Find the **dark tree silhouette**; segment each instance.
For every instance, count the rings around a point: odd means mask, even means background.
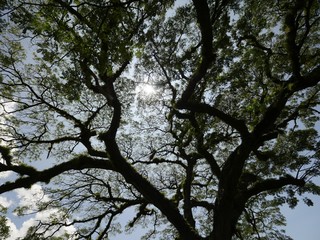
[[[297,204],[299,195],[306,193],[320,194],[320,188],[311,181],[320,174],[319,125],[320,37],[319,0],[272,1],[195,0],[191,2],[164,0],[160,1],[118,0],[103,1],[59,0],[1,1],[0,44],[1,155],[0,172],[14,171],[16,179],[0,184],[0,194],[19,188],[29,188],[36,183],[42,183],[49,200],[39,203],[39,211],[52,208],[60,209],[60,216],[31,228],[27,236],[40,239],[47,235],[57,240],[56,232],[64,226],[74,226],[78,231],[64,238],[85,239],[106,239],[119,230],[117,216],[127,215],[129,219],[126,228],[133,229],[143,225],[150,229],[144,238],[225,240],[236,239],[289,239],[275,227],[285,223],[278,207],[286,203],[293,207]],[[152,94],[144,90],[145,86],[153,87]],[[37,167],[38,162],[45,165],[47,169]],[[312,205],[311,200],[306,198],[305,203]]]

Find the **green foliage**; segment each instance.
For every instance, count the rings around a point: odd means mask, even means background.
[[[7,239],[10,235],[10,227],[6,225],[7,221],[7,218],[4,216],[0,216],[0,239],[3,240]]]
[[[31,186],[37,182],[50,182],[45,191],[49,200],[36,204],[38,211],[60,209],[60,214],[51,213],[51,218],[30,229],[25,239],[73,239],[105,239],[122,231],[132,231],[140,226],[147,228],[145,239],[271,239],[289,239],[280,228],[285,225],[285,219],[279,211],[283,203],[295,208],[301,198],[309,207],[314,204],[306,193],[320,195],[320,188],[314,181],[320,174],[319,115],[320,35],[319,1],[252,1],[174,1],[170,0],[156,1],[96,1],[33,0],[29,1],[4,1],[0,3],[0,10],[4,17],[0,23],[0,114],[1,163],[0,171],[13,171],[18,174],[15,182],[1,184],[0,192]],[[60,228],[75,227],[75,233],[61,237],[56,234]],[[120,219],[128,212],[133,212],[124,230]],[[21,205],[16,211],[20,216],[30,209]],[[153,94],[143,93],[144,86],[153,86]],[[1,230],[6,235],[9,230],[5,227]],[[41,170],[44,165],[50,170]]]
[[[26,236],[22,238],[18,238],[17,240],[65,240],[69,239],[70,235],[69,237],[67,234],[64,236],[58,237],[50,236],[52,237],[45,236],[42,234],[35,233],[35,227],[30,227],[27,232]]]
[[[0,206],[0,239],[3,240],[7,239],[10,235],[10,227],[7,225],[8,219],[2,214],[6,214],[7,213],[7,209],[1,205]]]

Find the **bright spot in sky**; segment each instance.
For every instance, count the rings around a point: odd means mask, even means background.
[[[155,93],[155,91],[154,87],[148,84],[145,84],[145,86],[143,86],[143,90],[145,93],[145,94],[149,95]]]
[[[137,86],[136,90],[138,94],[141,94],[145,96],[149,96],[155,94],[156,92],[155,88],[151,85],[146,83],[142,83]]]

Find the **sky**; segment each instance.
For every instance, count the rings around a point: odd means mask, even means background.
[[[309,207],[305,205],[302,201],[295,209],[291,209],[287,207],[282,207],[282,211],[287,218],[287,223],[286,230],[287,234],[295,240],[320,240],[320,196],[311,198],[314,200],[314,207]]]
[[[11,211],[18,206],[22,207],[28,205],[34,208],[35,206],[35,202],[40,199],[44,200],[48,200],[48,196],[44,195],[42,188],[39,184],[35,184],[31,189],[18,189],[6,194],[0,195],[0,205],[10,209],[6,215],[11,231],[10,238],[7,240],[14,240],[25,235],[29,227],[34,225],[38,222],[35,220],[43,220],[48,219],[48,216],[53,213],[58,214],[58,209],[51,209],[50,211],[46,211],[21,217],[17,216],[17,214]],[[320,240],[320,196],[310,196],[314,203],[314,207],[308,207],[301,201],[295,209],[291,209],[285,206],[280,209],[287,219],[287,225],[285,228],[287,234],[295,240]],[[12,177],[9,172],[0,173],[0,185]],[[139,240],[142,232],[146,232],[142,228],[140,232],[133,232],[130,236],[130,240]],[[121,240],[129,237],[125,233],[111,238],[109,240]],[[60,233],[66,232],[71,233],[75,231],[74,227],[61,229]],[[153,89],[148,87],[143,90],[149,93],[147,94],[152,94]],[[125,216],[122,220],[125,221]]]
[[[8,214],[7,212],[8,223],[11,229],[11,237],[7,240],[15,240],[19,237],[23,237],[26,233],[28,228],[36,224],[36,220],[39,219],[43,220],[48,219],[48,216],[53,213],[57,214],[59,209],[53,209],[39,213],[27,215],[28,216],[18,217],[16,213],[10,212],[17,206],[29,206],[34,207],[36,202],[40,199],[43,201],[47,201],[49,197],[43,193],[42,187],[38,184],[34,184],[31,189],[18,189],[0,196],[0,204],[9,209]],[[291,209],[285,206],[281,208],[282,211],[287,218],[287,225],[285,228],[287,234],[295,240],[319,240],[320,232],[320,196],[309,195],[314,203],[314,207],[308,207],[301,201],[295,209]],[[141,229],[138,231],[134,232],[129,235],[125,233],[115,236],[110,237],[110,240],[121,240],[123,239],[140,240],[141,236],[147,229]],[[0,173],[0,183],[6,181],[12,177],[9,172]],[[71,233],[75,231],[75,228],[70,227],[68,228],[64,228],[60,233],[61,235],[64,231]],[[124,223],[127,222],[125,216],[121,218]]]
[[[10,228],[11,232],[8,240],[15,240],[20,237],[24,237],[28,229],[32,226],[36,225],[38,220],[44,220],[48,219],[50,215],[60,214],[58,209],[52,209],[41,212],[35,213],[36,205],[37,201],[48,201],[49,197],[43,193],[42,187],[38,184],[34,184],[30,189],[25,189],[23,188],[17,189],[11,192],[0,195],[0,205],[8,209],[6,216],[8,220],[7,224]],[[26,207],[30,207],[30,210],[26,212],[27,215],[19,217],[17,213],[13,211],[16,207]],[[0,184],[10,179],[12,174],[9,172],[2,172],[0,175]],[[75,227],[64,228],[58,232],[58,236],[65,232],[71,233],[75,231]]]

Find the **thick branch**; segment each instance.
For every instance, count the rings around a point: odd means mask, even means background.
[[[245,162],[248,158],[255,144],[252,140],[248,139],[250,140],[243,142],[230,154],[223,167],[220,178],[218,195],[215,202],[214,216],[214,220],[215,228],[212,234],[213,239],[230,239],[235,230],[235,226],[241,213],[244,206],[243,201],[237,201],[236,197],[238,184],[243,168]],[[221,238],[221,236],[228,236],[228,238]]]
[[[110,155],[110,159],[118,172],[124,177],[126,181],[134,186],[145,198],[147,202],[150,202],[160,210],[168,219],[175,227],[179,233],[182,239],[188,240],[201,239],[184,218],[176,207],[173,201],[171,201],[168,199],[161,193],[146,179],[137,172],[122,156],[115,140],[110,139],[106,139],[106,144],[107,150]]]
[[[76,10],[76,9],[68,4],[68,3],[61,0],[53,0],[56,2],[62,7],[68,10],[68,12],[76,17],[80,22],[85,23],[88,27],[92,28],[91,23],[83,16],[77,11]]]
[[[214,208],[214,204],[210,203],[206,201],[200,201],[193,199],[192,198],[191,203],[192,207],[202,207],[206,209],[208,211],[212,211]]]
[[[42,171],[38,171],[30,166],[7,166],[3,164],[0,164],[0,171],[13,171],[19,174],[28,175],[27,177],[22,177],[18,179],[14,182],[9,182],[4,184],[0,186],[0,194],[6,192],[19,188],[23,187],[24,188],[29,188],[34,184],[38,182],[42,182],[49,183],[51,179],[67,171],[74,170],[80,170],[90,168],[110,170],[114,170],[113,166],[110,161],[106,160],[101,160],[93,158],[86,156],[80,156],[67,162],[62,163],[49,168]]]
[[[299,46],[296,44],[296,40],[298,27],[296,23],[296,19],[298,11],[302,6],[303,8],[303,1],[296,1],[296,2],[295,6],[289,9],[285,18],[286,36],[286,41],[288,54],[291,62],[292,71],[295,77],[296,76],[300,76],[300,60],[299,56],[300,50]]]
[[[183,186],[183,190],[184,206],[183,204],[184,215],[188,222],[192,227],[195,227],[195,222],[192,211],[191,200],[191,190],[193,178],[193,174],[194,166],[196,162],[194,160],[190,159],[186,170],[186,175],[185,180]]]
[[[223,122],[237,130],[242,136],[247,136],[249,132],[245,124],[242,120],[237,119],[207,104],[203,103],[188,102],[184,105],[184,109],[186,109],[192,111],[192,112],[205,113],[209,114],[211,116],[216,117],[223,121]]]
[[[0,145],[0,152],[2,157],[5,161],[7,165],[7,166],[11,166],[12,154],[11,156],[10,149],[6,147]]]
[[[112,82],[114,82],[117,78],[121,76],[121,75],[124,71],[130,62],[130,60],[128,60],[122,63],[122,64],[116,72],[110,77],[109,77]]]
[[[264,115],[262,119],[256,126],[253,132],[255,136],[260,136],[264,133],[267,133],[274,124],[280,114],[284,108],[289,98],[296,92],[315,86],[319,83],[320,79],[320,64],[312,71],[304,76],[300,77],[292,76],[289,81],[286,82],[273,103],[269,106]]]
[[[210,11],[206,0],[194,0],[193,2],[196,12],[202,38],[202,48],[201,50],[202,60],[199,66],[195,72],[191,77],[189,82],[185,90],[182,95],[181,99],[177,103],[177,108],[184,108],[185,103],[187,102],[193,93],[196,86],[199,81],[203,78],[207,71],[211,63],[214,59],[213,49],[212,42],[213,37],[210,16]]]
[[[206,0],[193,0],[193,2],[196,12],[197,20],[199,24],[202,38],[202,56],[207,60],[212,60],[213,56],[212,50],[212,42],[213,36],[211,23],[210,14],[210,10],[209,8]]]
[[[320,65],[317,66],[317,67],[312,70],[312,71],[296,81],[292,80],[294,83],[292,91],[299,91],[307,88],[312,87],[316,85],[320,82]]]
[[[253,133],[256,137],[260,137],[265,133],[269,132],[271,127],[272,127],[277,119],[281,112],[284,108],[289,98],[293,93],[287,90],[289,89],[285,88],[278,94],[275,101],[268,107],[268,108],[265,112],[263,117],[259,123],[258,123],[254,129]]]
[[[278,179],[268,179],[263,181],[256,184],[251,188],[247,190],[246,195],[247,199],[262,192],[270,190],[278,189],[285,186],[289,185],[293,185],[301,187],[305,185],[305,181],[302,179],[298,179],[288,175],[289,176],[281,177]]]

